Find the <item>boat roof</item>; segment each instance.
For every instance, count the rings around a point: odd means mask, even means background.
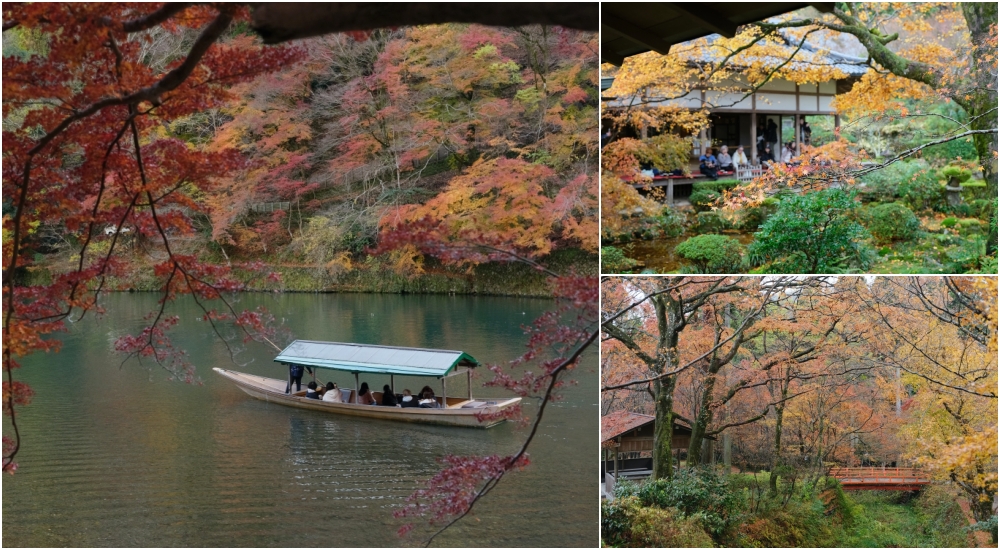
[[[362,344],[301,340],[296,340],[281,351],[274,361],[284,364],[294,364],[354,372],[442,377],[457,366],[476,367],[479,363],[473,357],[461,351],[369,345]]]

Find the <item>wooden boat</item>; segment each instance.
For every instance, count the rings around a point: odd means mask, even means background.
[[[471,393],[471,369],[479,365],[475,359],[461,351],[375,346],[356,344],[297,340],[285,348],[274,361],[286,365],[297,364],[309,367],[348,371],[355,374],[355,389],[341,389],[344,403],[330,402],[305,397],[305,391],[286,393],[288,380],[265,377],[218,368],[212,370],[233,382],[246,393],[258,399],[290,406],[347,415],[390,420],[482,428],[486,428],[502,423],[503,419],[480,422],[477,416],[496,413],[516,405],[522,398],[492,399],[473,399]],[[401,375],[434,377],[441,380],[443,395],[434,397],[438,408],[394,407],[357,404],[357,383],[361,373],[390,374],[390,385],[394,390],[394,375]],[[466,376],[467,395],[463,397],[447,397],[447,379],[462,374]],[[376,401],[381,402],[382,392],[372,391]]]

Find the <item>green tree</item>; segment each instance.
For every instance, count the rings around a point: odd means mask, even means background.
[[[853,219],[852,215],[857,206],[853,195],[838,189],[830,189],[786,198],[779,203],[778,211],[761,226],[748,250],[752,262],[760,264],[770,262],[763,267],[765,272],[786,273],[810,273],[814,274],[843,272],[852,269],[867,269],[873,261],[874,251],[866,242],[871,235]]]

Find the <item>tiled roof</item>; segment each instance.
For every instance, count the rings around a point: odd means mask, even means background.
[[[622,410],[623,411],[616,411],[602,417],[601,422],[601,433],[602,441],[607,441],[634,429],[655,421],[655,417],[650,415],[640,414]]]

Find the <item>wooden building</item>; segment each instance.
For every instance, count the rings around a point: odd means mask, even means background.
[[[848,92],[856,81],[869,69],[866,59],[836,52],[807,41],[796,54],[797,45],[789,38],[784,46],[788,57],[763,60],[776,66],[794,55],[794,60],[788,65],[794,70],[796,64],[824,64],[845,77],[821,82],[800,84],[784,79],[772,79],[755,90],[737,75],[730,80],[718,83],[710,89],[694,86],[686,95],[676,98],[658,100],[655,96],[644,99],[649,108],[672,106],[694,109],[709,108],[710,125],[697,136],[692,136],[692,158],[699,158],[706,148],[727,145],[732,152],[742,144],[752,164],[757,164],[760,152],[757,148],[759,127],[766,129],[772,124],[776,126],[775,139],[771,140],[772,152],[777,158],[782,143],[793,142],[797,147],[804,140],[800,133],[800,117],[823,115],[834,117],[834,127],[839,127],[839,116],[832,104],[837,94]],[[613,78],[602,78],[602,105],[605,110],[622,108],[631,103],[631,98],[609,95],[613,90]],[[705,48],[702,57],[692,58],[688,61],[693,64],[705,64],[720,61],[709,54]]]
[[[602,472],[608,492],[613,491],[614,482],[619,479],[640,479],[648,477],[652,474],[652,457],[655,422],[654,416],[624,411],[616,411],[602,417],[601,427],[602,447],[605,454]],[[673,427],[671,446],[673,450],[675,463],[680,464],[681,457],[686,455],[691,439],[692,429],[675,419]]]

